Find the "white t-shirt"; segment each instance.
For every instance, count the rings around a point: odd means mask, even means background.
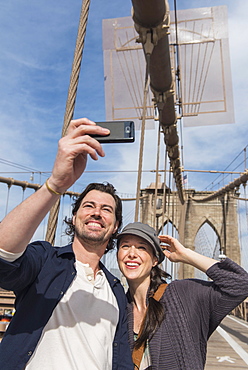
[[[117,302],[115,297],[103,271],[98,271],[95,280],[93,271],[89,266],[76,260],[76,266],[77,274],[71,285],[54,310],[53,313],[43,331],[42,335],[32,356],[26,366],[26,370],[112,370],[112,345],[119,317],[119,311]],[[7,258],[0,251],[0,257]]]

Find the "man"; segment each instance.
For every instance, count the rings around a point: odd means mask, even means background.
[[[71,122],[66,136],[60,139],[56,158],[51,176],[43,186],[7,215],[0,225],[0,287],[16,292],[16,312],[0,345],[0,370],[33,369],[37,370],[112,369],[133,369],[127,338],[125,309],[126,305],[125,295],[119,281],[101,264],[100,259],[107,249],[112,248],[111,240],[121,226],[122,218],[121,202],[111,184],[90,184],[85,190],[75,204],[72,220],[67,221],[74,235],[72,243],[64,247],[52,247],[48,242],[42,241],[28,244],[39,224],[58,199],[81,175],[85,170],[88,154],[94,160],[105,155],[100,143],[90,136],[91,134],[106,135],[109,131],[98,126],[90,120],[83,118]]]

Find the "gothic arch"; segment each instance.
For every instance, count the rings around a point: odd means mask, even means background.
[[[228,257],[240,264],[240,249],[238,233],[237,206],[237,200],[233,197],[226,197],[225,204],[225,211],[223,208],[222,198],[217,198],[206,201],[201,200],[212,193],[207,191],[202,192],[198,192],[193,189],[189,189],[185,191],[185,201],[183,205],[178,201],[175,201],[174,207],[167,206],[163,206],[164,197],[162,192],[158,193],[162,200],[159,209],[154,210],[154,198],[155,190],[152,186],[142,190],[142,196],[149,195],[140,203],[140,218],[142,222],[150,224],[152,227],[155,223],[157,230],[161,230],[163,224],[169,222],[175,227],[178,232],[180,241],[186,248],[194,249],[194,243],[197,233],[204,223],[208,223],[217,235],[220,243],[221,251]],[[189,265],[183,265],[181,271],[180,277],[188,278],[194,276],[194,272]],[[176,200],[176,193],[171,192],[173,196]],[[164,189],[161,183],[159,189]],[[165,209],[165,213],[163,215],[163,209]]]
[[[159,235],[162,231],[164,227],[165,229],[168,225],[169,224],[170,224],[172,229],[173,227],[176,231],[178,235],[178,229],[175,223],[170,219],[166,219],[164,223],[159,227],[158,231]]]
[[[207,220],[201,224],[196,233],[194,241],[194,247],[195,251],[202,254],[212,258],[218,258],[222,250],[221,243],[221,238],[213,224]]]
[[[195,240],[197,235],[201,228],[204,227],[205,224],[208,224],[215,233],[219,242],[220,246],[221,247],[222,247],[221,242],[221,238],[219,232],[215,226],[214,221],[213,223],[213,219],[211,222],[211,217],[209,218],[207,218],[201,223],[196,231],[195,235],[194,236],[194,242]]]

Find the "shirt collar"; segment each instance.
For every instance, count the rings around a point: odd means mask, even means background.
[[[57,255],[60,256],[67,253],[72,253],[74,256],[74,253],[72,247],[72,243],[71,243],[67,245],[62,247],[55,247],[57,251]]]
[[[109,282],[112,287],[119,282],[120,282],[119,279],[109,272],[100,260],[99,265],[100,269],[104,272]],[[73,253],[72,243],[62,247],[55,247],[57,250],[57,255],[60,256],[66,254],[73,254],[75,259],[74,251]]]
[[[112,287],[121,281],[111,273],[106,268],[100,260],[99,264],[100,268],[104,272],[111,287]]]

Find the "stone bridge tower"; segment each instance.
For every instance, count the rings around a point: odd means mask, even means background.
[[[195,246],[195,238],[200,228],[207,222],[216,233],[219,241],[221,251],[228,257],[240,264],[240,248],[238,234],[237,209],[237,199],[230,193],[221,198],[216,198],[209,201],[201,201],[206,197],[214,193],[209,191],[202,192],[198,192],[192,189],[185,190],[185,203],[182,205],[176,193],[165,187],[163,183],[159,183],[156,190],[153,182],[149,187],[141,190],[140,213],[140,221],[151,225],[160,233],[165,225],[169,222],[175,227],[178,232],[180,241],[184,246],[194,250]],[[181,265],[179,271],[180,278],[194,277],[194,268],[187,265]],[[155,193],[157,201],[155,205]]]

